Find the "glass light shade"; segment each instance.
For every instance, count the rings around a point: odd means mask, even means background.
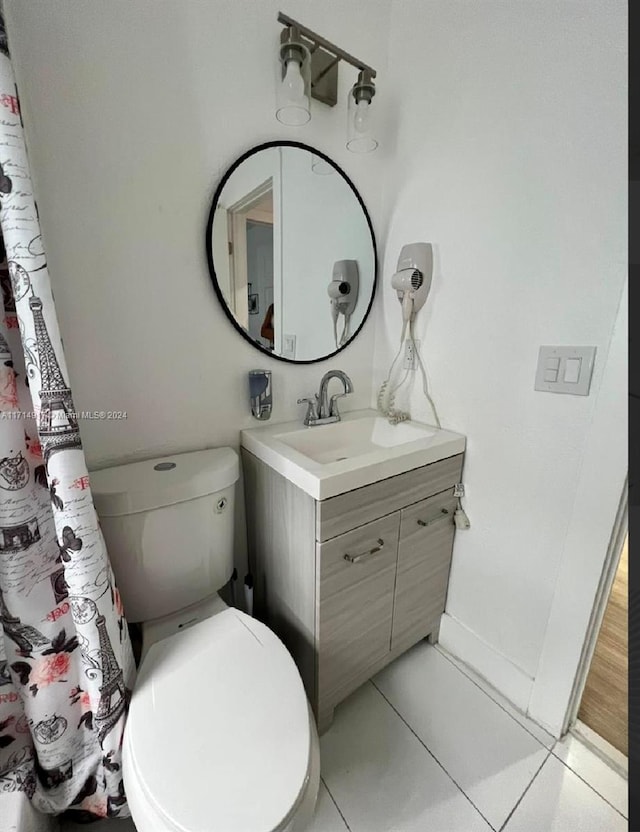
[[[277,96],[276,117],[281,123],[291,126],[300,126],[306,124],[310,119],[310,57],[308,51],[303,46],[299,47],[303,54],[300,54],[301,61],[295,59],[298,55],[289,59],[283,67],[284,71],[282,79],[277,88]]]
[[[375,136],[375,111],[371,102],[365,98],[356,101],[352,88],[349,92],[348,105],[347,149],[353,152],[362,153],[371,152],[377,148],[378,142]]]

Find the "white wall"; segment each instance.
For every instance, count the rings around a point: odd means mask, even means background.
[[[611,545],[613,558],[619,557],[622,540],[611,540],[613,531],[606,519],[614,516],[619,508],[622,491],[627,488],[621,477],[628,464],[627,434],[628,374],[627,358],[629,343],[628,316],[628,291],[625,285],[607,354],[600,358],[606,364],[585,443],[583,458],[550,613],[547,623],[543,646],[529,703],[529,712],[555,733],[564,729],[566,703],[570,702],[578,671],[585,672],[581,666],[582,654],[593,610],[593,600],[603,574],[603,555]],[[622,531],[627,519],[624,515],[625,505],[622,514]],[[578,676],[578,684],[586,682],[586,678]]]
[[[344,147],[347,88],[354,83],[354,72],[340,71],[340,106],[331,109],[314,102],[312,119],[304,128],[286,128],[275,119],[275,81],[278,74],[279,0],[135,0],[51,0],[45,4],[6,1],[5,13],[44,240],[75,403],[77,410],[125,410],[126,421],[83,421],[81,431],[89,468],[225,444],[238,447],[240,429],[257,425],[249,411],[247,371],[260,366],[273,370],[274,422],[304,417],[296,399],[317,390],[323,372],[338,366],[352,377],[355,392],[345,400],[344,410],[370,405],[374,325],[370,320],[360,337],[335,360],[304,366],[287,365],[259,353],[236,333],[219,304],[209,278],[205,250],[205,228],[215,188],[226,170],[242,153],[267,140],[294,139],[314,146],[336,160],[357,185],[379,230],[384,154],[358,158]],[[385,72],[389,0],[366,0],[368,26],[362,27],[363,2],[289,0],[287,10]],[[245,573],[245,550],[243,512],[237,513],[237,571]]]
[[[304,128],[285,128],[275,118],[275,84],[280,26],[275,19],[281,4],[275,0],[139,0],[135,1],[63,0],[32,4],[7,0],[6,15],[46,248],[77,409],[128,411],[126,422],[83,422],[81,429],[89,465],[225,444],[238,445],[239,429],[257,424],[249,414],[246,371],[264,365],[273,371],[274,420],[303,418],[295,399],[317,390],[322,373],[332,366],[344,369],[354,381],[354,394],[344,401],[345,410],[370,405],[374,324],[369,321],[360,338],[336,359],[319,365],[289,366],[258,353],[236,333],[221,309],[210,282],[205,255],[205,227],[213,193],[226,168],[242,153],[260,142],[284,138],[312,144],[335,159],[356,183],[379,229],[384,153],[360,157],[344,149],[347,88],[354,82],[355,70],[341,69],[340,104],[331,109],[314,101],[312,119]],[[389,9],[386,0],[367,0],[367,26],[362,25],[360,2],[289,0],[286,10],[385,72]]]
[[[273,370],[273,421],[302,420],[304,409],[295,400],[317,390],[322,373],[333,366],[345,370],[353,380],[354,393],[344,400],[344,411],[370,405],[375,323],[370,320],[359,338],[336,359],[314,365],[290,366],[257,352],[235,331],[219,304],[210,281],[205,254],[205,228],[215,188],[228,167],[249,148],[266,141],[289,138],[310,144],[335,159],[357,186],[379,231],[384,153],[359,157],[345,149],[346,97],[356,71],[340,70],[339,105],[331,109],[313,101],[313,119],[303,128],[284,128],[275,118],[275,81],[278,74],[279,0],[135,0],[51,0],[45,4],[5,1],[5,13],[44,240],[76,408],[80,410],[125,410],[126,421],[83,421],[81,431],[89,468],[219,445],[239,446],[239,430],[257,425],[249,410],[247,371],[260,366]],[[289,0],[286,11],[349,49],[385,74],[389,0],[367,0],[367,26],[362,25],[361,4],[339,0]],[[237,562],[241,576],[245,567],[244,516],[238,511]]]
[[[623,2],[491,1],[486,2],[395,0],[391,20],[388,99],[394,102],[397,136],[394,160],[386,178],[385,203],[389,208],[375,365],[377,387],[395,352],[401,324],[399,305],[387,283],[403,243],[422,240],[434,243],[436,261],[432,293],[417,325],[443,424],[469,436],[464,475],[472,529],[457,536],[442,640],[526,709],[537,671],[568,530],[575,512],[579,479],[588,453],[603,462],[614,447],[616,460],[626,440],[624,410],[616,410],[619,431],[586,443],[596,407],[619,407],[619,401],[598,396],[625,274],[626,248],[626,11]],[[592,344],[599,347],[591,394],[586,398],[539,393],[533,390],[538,347],[542,344]],[[605,487],[618,501],[625,471],[602,467]],[[428,408],[416,386],[410,403],[414,417],[428,418]],[[605,505],[599,523],[610,533],[615,515]]]

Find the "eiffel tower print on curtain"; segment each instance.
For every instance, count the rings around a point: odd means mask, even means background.
[[[42,647],[50,645],[50,640],[44,636],[39,630],[32,626],[23,624],[19,618],[12,615],[9,611],[2,592],[0,589],[0,618],[5,634],[13,641],[24,656],[30,656],[34,647]]]
[[[102,675],[102,683],[100,687],[100,698],[97,710],[94,716],[95,725],[98,730],[98,739],[101,745],[107,735],[127,710],[131,691],[125,687],[123,670],[118,664],[111,645],[106,629],[106,619],[101,615],[95,620],[99,635]]]
[[[30,297],[29,304],[33,317],[41,380],[40,399],[40,408],[38,416],[38,428],[45,464],[53,453],[61,450],[81,448],[81,440],[71,392],[64,378],[50,339],[42,311],[42,301],[38,296]]]

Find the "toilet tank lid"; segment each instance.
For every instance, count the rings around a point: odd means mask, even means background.
[[[180,454],[98,470],[90,473],[89,479],[95,506],[99,515],[103,517],[123,516],[163,507],[215,493],[233,485],[239,477],[239,460],[236,451],[231,448],[224,447]]]

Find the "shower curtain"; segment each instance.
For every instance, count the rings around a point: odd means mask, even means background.
[[[92,500],[89,477],[80,438],[79,415],[74,408],[34,200],[17,95],[3,21],[0,16],[0,225],[7,259],[0,271],[4,309],[0,309],[0,648],[0,804],[3,792],[22,791],[43,813],[56,814],[72,808],[78,820],[129,815],[122,783],[121,752],[123,732],[135,671],[128,630]]]

